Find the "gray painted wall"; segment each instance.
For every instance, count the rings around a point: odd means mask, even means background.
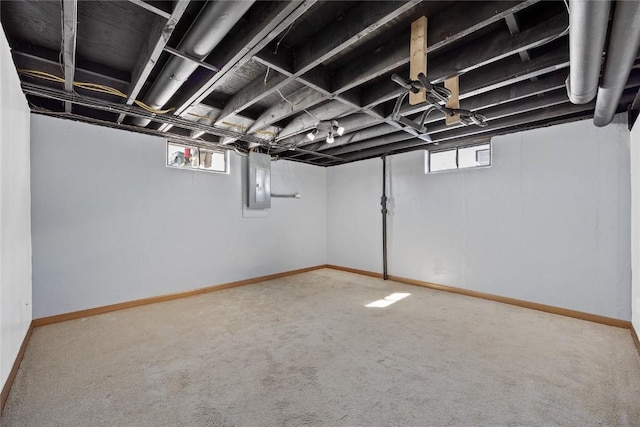
[[[630,316],[630,225],[629,132],[619,116],[616,123],[601,129],[594,127],[590,120],[497,137],[493,141],[493,167],[425,175],[423,151],[390,157],[389,274],[458,287],[628,320]],[[328,262],[332,264],[381,272],[381,216],[380,212],[381,160],[376,159],[330,168],[328,172]]]
[[[636,121],[630,135],[631,153],[631,190],[632,216],[631,227],[632,247],[631,251],[632,261],[632,290],[631,303],[632,321],[635,331],[640,334],[640,122]]]
[[[30,324],[32,313],[31,252],[30,197],[29,128],[30,113],[29,107],[21,90],[19,80],[4,33],[0,30],[0,389],[4,386]]]
[[[34,318],[42,317],[158,295],[183,291],[317,265],[326,264],[326,169],[284,161],[272,162],[272,192],[299,191],[301,199],[274,199],[267,217],[247,218],[242,215],[242,194],[244,190],[241,164],[245,159],[232,154],[231,175],[187,171],[165,167],[165,141],[160,138],[70,121],[34,115],[31,128]]]

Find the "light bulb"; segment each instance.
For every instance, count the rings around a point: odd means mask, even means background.
[[[312,141],[314,140],[317,133],[317,129],[314,129],[306,135],[308,139]]]
[[[330,134],[327,136],[326,142],[329,143],[333,143],[334,141],[334,137],[332,133],[328,133]]]
[[[340,137],[341,136],[344,134],[345,128],[341,126],[337,127],[337,133]]]

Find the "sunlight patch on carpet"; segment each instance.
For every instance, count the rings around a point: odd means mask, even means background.
[[[389,306],[411,295],[410,293],[394,293],[387,296],[383,299],[378,300],[368,304],[364,307],[375,308],[384,308]]]

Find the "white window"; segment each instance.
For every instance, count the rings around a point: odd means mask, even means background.
[[[428,164],[429,166],[428,172],[433,172],[453,169],[457,169],[457,160],[456,158],[457,152],[456,148],[455,149],[437,152],[428,152],[429,154]]]
[[[470,146],[466,146],[440,150],[437,149],[426,151],[425,162],[425,173],[438,172],[442,171],[469,168],[491,166],[491,142]]]
[[[221,150],[207,149],[190,146],[172,142],[167,142],[167,166],[171,167],[220,173],[229,173],[229,154],[227,150]]]

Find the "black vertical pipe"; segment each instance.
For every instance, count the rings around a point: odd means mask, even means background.
[[[383,251],[383,279],[388,281],[387,264],[387,215],[388,211],[387,207],[386,184],[386,156],[382,156],[383,166],[383,170],[382,195],[381,199],[382,227]]]

